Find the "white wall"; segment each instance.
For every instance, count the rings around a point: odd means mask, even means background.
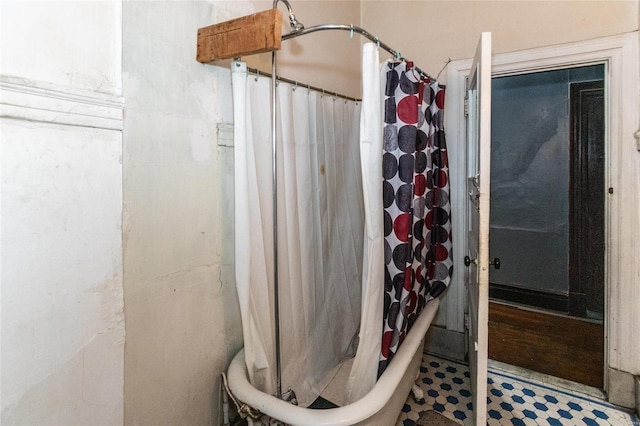
[[[630,32],[638,29],[639,4],[637,0],[610,0],[606,1],[572,0],[543,1],[535,0],[510,1],[482,0],[444,1],[432,0],[410,1],[363,1],[362,2],[362,25],[375,34],[382,34],[381,38],[392,46],[397,46],[405,56],[415,61],[432,75],[438,74],[448,61],[473,57],[480,32],[492,31],[493,53],[502,53],[575,41],[580,41],[615,34]],[[393,31],[390,22],[399,22],[411,31]],[[443,72],[440,79],[444,81],[447,74]]]
[[[1,372],[1,422],[8,425],[35,424],[95,425],[122,424],[124,324],[122,285],[121,236],[122,176],[121,168],[122,136],[120,4],[116,2],[88,3],[13,2],[3,1],[0,5],[2,47],[0,77],[0,110],[2,174],[1,207],[1,285],[2,331]]]

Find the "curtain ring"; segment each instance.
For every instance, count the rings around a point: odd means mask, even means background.
[[[353,39],[354,31],[354,26],[355,25],[351,24],[350,33],[350,39]]]
[[[295,91],[296,91],[296,90],[298,87],[298,83],[299,82],[295,81],[295,85],[292,90]]]
[[[378,51],[380,48],[380,39],[379,41],[378,37],[374,37],[374,39],[377,44]]]
[[[257,74],[255,78],[256,83],[257,82],[260,76],[260,70],[258,69],[256,69],[256,74]]]

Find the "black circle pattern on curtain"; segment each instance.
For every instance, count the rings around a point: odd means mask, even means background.
[[[448,159],[443,123],[445,90],[438,83],[420,79],[410,64],[403,62],[389,62],[382,70],[385,88],[383,144],[383,189],[385,250],[385,290],[383,335],[378,375],[385,369],[428,300],[439,296],[449,284],[453,272]]]

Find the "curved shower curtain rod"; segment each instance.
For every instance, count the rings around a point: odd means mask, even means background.
[[[347,31],[351,33],[358,33],[378,45],[378,47],[383,49],[391,54],[396,60],[407,62],[412,62],[406,58],[398,51],[394,49],[363,28],[352,24],[348,25],[342,24],[322,24],[306,28],[296,29],[289,33],[282,36],[282,40],[286,40],[316,32],[332,30]],[[431,76],[415,65],[413,69],[423,77],[433,81],[437,81],[437,79]]]
[[[395,58],[400,61],[411,62],[410,60],[402,56],[400,52],[394,49],[363,28],[352,24],[348,25],[340,24],[325,24],[312,26],[307,28],[299,21],[296,18],[289,0],[273,0],[273,9],[277,9],[278,2],[284,3],[288,10],[291,30],[289,34],[282,35],[281,39],[286,40],[300,36],[320,31],[335,30],[349,31],[352,37],[354,33],[358,33],[373,42],[377,44],[379,48],[382,48],[391,54]],[[423,77],[433,81],[437,81],[437,79],[432,77],[418,67],[414,66],[414,69]]]
[[[299,87],[318,92],[324,95],[345,100],[348,101],[361,102],[361,99],[346,95],[340,93],[327,90],[310,84],[287,78],[281,76],[277,76],[276,79],[281,82],[288,83],[295,87]],[[255,74],[256,78],[261,76],[269,78],[273,78],[271,74],[260,70],[256,68],[248,67],[246,67],[248,73]]]
[[[383,49],[390,53],[394,58],[400,61],[411,62],[400,53],[361,27],[353,25],[337,24],[326,24],[318,25],[306,28],[296,20],[296,29],[289,33],[282,36],[282,40],[288,40],[300,36],[317,32],[331,30],[337,30],[348,31],[351,33],[357,33],[376,43],[378,47]],[[360,101],[360,99],[327,90],[280,76],[276,76],[277,80],[292,84],[296,86],[306,87],[311,90],[313,90],[346,100],[356,101]],[[415,65],[413,68],[421,77],[434,81],[438,80],[431,76]],[[247,71],[254,74],[271,78],[272,74],[261,71],[259,69],[247,67]]]

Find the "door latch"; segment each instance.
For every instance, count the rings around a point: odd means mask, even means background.
[[[500,269],[501,265],[501,263],[500,259],[496,257],[497,258],[494,258],[492,262],[489,262],[489,265],[493,265],[496,270]]]
[[[489,265],[494,266],[495,269],[500,269],[501,267],[501,260],[498,258],[494,258],[493,261],[489,261]],[[477,264],[477,259],[472,259],[468,256],[465,256],[464,261],[465,266],[469,267],[472,264]]]

